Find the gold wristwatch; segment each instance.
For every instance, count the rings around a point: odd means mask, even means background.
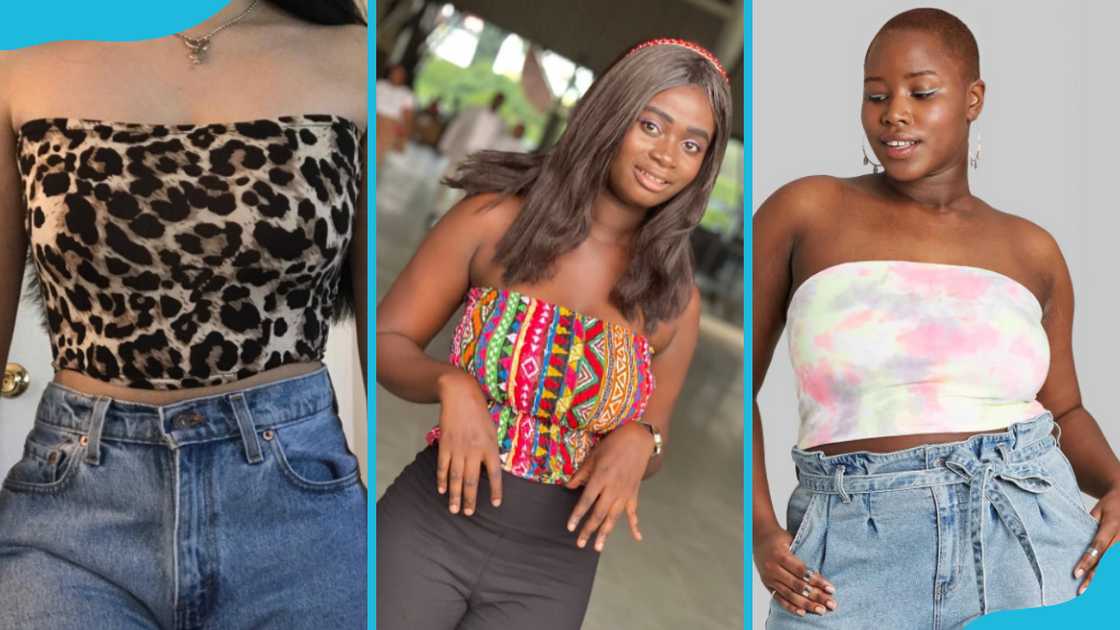
[[[651,459],[660,455],[663,449],[663,441],[659,429],[654,425],[638,419],[637,423],[645,427],[650,433],[654,441],[654,449],[651,455]]]

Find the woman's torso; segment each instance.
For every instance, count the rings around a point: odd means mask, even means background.
[[[1050,276],[1017,235],[1025,233],[1028,224],[1023,219],[997,211],[978,199],[972,199],[967,207],[957,210],[931,210],[900,201],[881,188],[881,179],[872,175],[836,181],[827,199],[828,209],[815,214],[815,220],[800,233],[791,255],[791,282],[785,310],[802,285],[822,272],[826,275],[841,265],[858,261],[903,261],[934,264],[969,272],[991,273],[1006,285],[1029,291],[1030,295],[1044,310],[1049,298]],[[818,444],[811,447],[828,455],[858,451],[885,452],[910,448],[924,444],[958,441],[984,431],[957,431],[869,437]]]
[[[363,129],[366,125],[365,30],[359,27],[328,27],[312,25],[267,8],[254,18],[214,38],[208,59],[201,65],[192,67],[180,42],[174,38],[128,42],[56,42],[17,52],[7,95],[13,133],[29,121],[44,118],[60,118],[158,124],[180,124],[245,121],[305,114],[333,114]],[[106,382],[71,369],[58,370],[54,380],[86,393],[151,404],[166,404],[179,400],[218,393],[307,373],[322,365],[317,361],[297,361],[266,369],[245,378],[223,384],[164,391],[137,388]]]
[[[479,381],[498,429],[499,449],[504,468],[517,476],[546,483],[563,483],[602,436],[627,422],[640,418],[654,389],[652,359],[655,348],[671,339],[672,323],[647,331],[639,313],[627,317],[608,297],[631,258],[628,247],[593,236],[556,258],[552,274],[539,281],[507,284],[495,256],[498,243],[519,211],[519,200],[509,198],[487,212],[485,234],[471,261],[464,316],[459,320],[449,360]]]

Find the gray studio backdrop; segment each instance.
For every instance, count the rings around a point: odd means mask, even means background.
[[[1120,85],[1115,79],[1120,47],[1112,28],[1120,19],[1120,2],[1017,0],[907,3],[898,1],[756,0],[753,4],[753,205],[755,210],[772,192],[786,182],[812,173],[851,176],[868,171],[860,164],[862,60],[868,42],[880,26],[893,15],[916,6],[938,6],[959,16],[976,34],[987,93],[985,109],[972,130],[981,134],[984,152],[978,170],[971,172],[972,191],[999,209],[1019,214],[1043,226],[1058,240],[1071,270],[1077,303],[1073,342],[1083,401],[1101,425],[1114,448],[1120,447],[1120,402],[1115,395],[1116,354],[1120,349],[1120,312],[1116,276],[1120,264],[1120,221],[1116,197],[1120,121],[1115,114]],[[771,494],[781,519],[796,482],[789,452],[796,440],[798,417],[787,343],[783,335],[760,395]],[[770,598],[753,568],[753,627],[763,628]]]

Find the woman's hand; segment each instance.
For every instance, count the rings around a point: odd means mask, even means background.
[[[642,541],[637,515],[639,487],[654,449],[654,441],[647,429],[635,423],[628,423],[610,432],[593,449],[577,472],[565,485],[570,489],[586,486],[568,521],[567,528],[573,532],[590,509],[591,515],[585,520],[576,545],[583,548],[594,533],[599,530],[594,547],[600,553],[618,518],[625,509],[633,539]]]
[[[795,555],[788,550],[793,537],[776,523],[760,531],[756,526],[753,544],[753,558],[763,583],[780,605],[791,613],[802,616],[808,611],[823,615],[826,611],[835,609],[838,603],[830,596],[836,589],[820,574],[813,572]]]
[[[1099,522],[1097,533],[1089,547],[1074,568],[1074,578],[1085,578],[1078,590],[1078,595],[1084,593],[1094,576],[1096,568],[1100,560],[1120,534],[1120,487],[1110,491],[1103,496],[1089,513]],[[1093,553],[1094,548],[1097,553]]]
[[[485,464],[489,478],[491,503],[497,508],[501,502],[501,467],[498,454],[497,431],[488,411],[486,401],[476,381],[466,372],[456,369],[438,377],[438,387],[441,409],[439,421],[440,435],[438,442],[437,489],[441,495],[450,489],[449,508],[451,513],[458,514],[461,500],[464,515],[469,516],[474,513],[481,466]]]

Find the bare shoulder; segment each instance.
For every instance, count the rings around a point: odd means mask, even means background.
[[[1058,242],[1048,230],[1034,222],[1021,216],[992,208],[996,218],[996,231],[1013,244],[1014,255],[1021,265],[1039,278],[1043,279],[1046,287],[1052,287],[1068,278],[1068,269]]]
[[[344,64],[348,70],[361,72],[363,84],[365,80],[365,73],[368,63],[368,27],[360,24],[346,24],[348,25],[320,26],[318,35],[321,40],[330,43],[331,56],[335,62]]]
[[[1034,222],[1018,215],[992,208],[1000,231],[1008,236],[1012,242],[1018,244],[1023,256],[1038,260],[1041,265],[1048,267],[1054,262],[1062,257],[1060,248],[1056,240],[1048,230]]]
[[[650,343],[659,351],[670,346],[675,339],[682,338],[694,337],[694,334],[680,334],[690,332],[694,333],[698,331],[702,308],[702,298],[698,287],[693,283],[689,288],[689,299],[685,306],[679,314],[671,320],[659,325],[649,332]]]
[[[522,205],[522,199],[517,196],[494,193],[484,193],[466,197],[451,208],[440,222],[460,232],[473,235],[480,244],[496,243],[511,225],[519,213]]]
[[[756,233],[772,243],[786,242],[808,231],[835,216],[836,210],[842,206],[844,196],[851,193],[855,188],[851,181],[830,176],[816,175],[791,181],[775,191],[756,211],[753,221]]]
[[[17,129],[28,115],[27,110],[37,110],[34,104],[42,94],[44,85],[59,84],[60,64],[79,63],[89,63],[90,59],[96,57],[90,51],[91,42],[66,40],[49,42],[7,51],[0,51],[0,96],[9,114],[8,122],[13,129]]]

